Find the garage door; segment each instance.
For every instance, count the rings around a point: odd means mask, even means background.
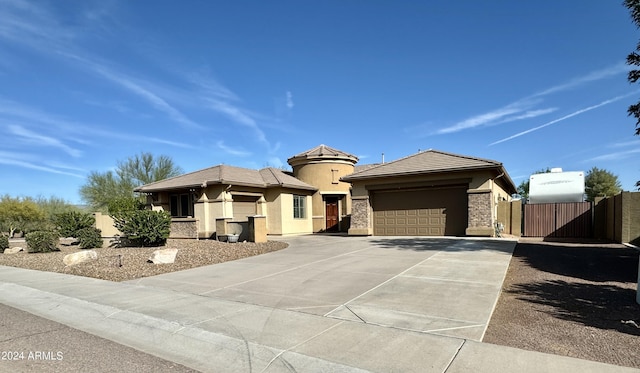
[[[257,209],[257,203],[258,197],[237,195],[233,195],[233,200],[232,204],[233,208],[233,221],[248,221],[248,216],[252,216],[256,215]]]
[[[374,235],[387,236],[403,235],[416,236],[425,236],[464,235],[467,227],[467,216],[468,212],[467,201],[467,186],[460,187],[432,188],[398,191],[376,191],[373,195],[372,199],[374,223]]]

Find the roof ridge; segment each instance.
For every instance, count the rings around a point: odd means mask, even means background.
[[[423,152],[425,152],[429,151],[456,157],[469,159],[487,162],[499,165],[502,165],[502,163],[491,159],[472,156],[448,152],[443,151],[435,149],[430,149],[426,151]],[[420,154],[422,152],[420,152],[416,154]]]
[[[219,164],[214,166],[213,166],[202,169],[189,172],[163,179],[159,180],[149,183],[141,185],[138,187],[147,186],[151,186],[158,183],[172,180],[173,179],[184,177],[193,174],[202,172],[208,170],[213,169],[222,165],[223,164]]]
[[[271,167],[266,167],[265,169],[269,171],[271,174],[276,180],[279,185],[283,185],[284,183],[284,181],[279,178],[275,171],[275,168],[270,166]],[[266,184],[266,179],[265,182]]]

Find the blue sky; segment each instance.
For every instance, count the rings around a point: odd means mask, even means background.
[[[223,163],[250,168],[286,165],[287,158],[323,143],[359,156],[362,164],[397,159],[422,150],[433,149],[499,160],[517,184],[542,167],[561,167],[567,171],[587,170],[594,166],[617,173],[625,190],[632,190],[640,175],[640,137],[633,135],[636,122],[625,113],[628,106],[640,99],[640,86],[627,83],[625,56],[635,48],[640,36],[620,1],[417,1],[226,1],[0,0],[0,195],[58,197],[80,204],[79,190],[90,171],[103,172],[114,168],[117,162],[141,152],[168,155],[187,172]]]

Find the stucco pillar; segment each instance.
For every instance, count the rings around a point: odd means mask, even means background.
[[[492,192],[488,189],[483,189],[481,190],[468,190],[468,226],[465,233],[469,236],[487,236],[491,237],[495,235],[495,230],[493,226],[492,199]]]
[[[352,205],[351,203],[352,210],[350,226],[348,233],[350,235],[372,235],[371,220],[371,210],[370,201],[368,195],[363,197],[352,197]]]
[[[249,222],[248,227],[249,225],[249,241],[258,243],[261,242],[267,242],[267,237],[266,216],[249,216],[248,218]]]
[[[216,221],[216,235],[217,237],[229,234],[228,229],[228,222],[232,221],[232,218],[217,218]]]

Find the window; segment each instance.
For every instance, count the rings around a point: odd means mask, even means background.
[[[298,195],[294,195],[293,198],[293,214],[294,218],[298,218],[301,219],[305,218],[306,214],[305,212],[306,208],[306,196]]]
[[[191,195],[190,193],[185,193],[183,194],[172,194],[170,197],[170,211],[172,217],[193,217],[193,205]]]
[[[331,169],[332,175],[332,184],[339,184],[339,170],[335,169]]]

